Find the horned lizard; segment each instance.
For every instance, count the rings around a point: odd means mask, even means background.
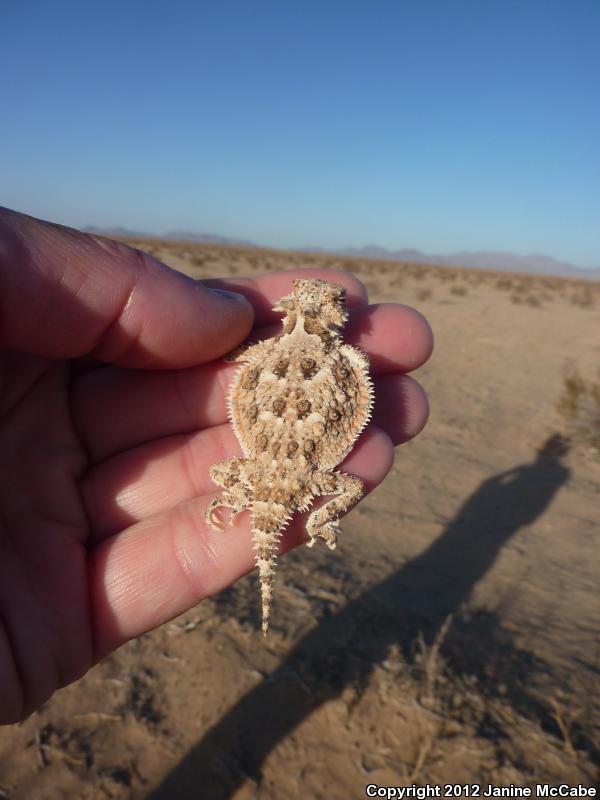
[[[294,280],[292,293],[281,298],[273,310],[285,313],[282,331],[273,338],[239,348],[228,356],[228,360],[245,364],[236,372],[228,397],[230,420],[245,456],[215,463],[210,470],[212,481],[225,490],[206,509],[206,521],[216,530],[224,530],[216,513],[220,507],[231,508],[230,525],[238,513],[246,509],[251,511],[254,544],[262,597],[262,632],[268,633],[275,561],[280,537],[295,511],[306,511],[314,498],[324,495],[335,497],[309,514],[306,526],[309,548],[319,537],[332,549],[336,548],[339,516],[363,495],[363,483],[357,477],[333,470],[347,455],[370,418],[373,401],[373,388],[368,372],[368,359],[360,350],[342,342],[340,331],[348,317],[345,290],[336,284],[316,279]]]

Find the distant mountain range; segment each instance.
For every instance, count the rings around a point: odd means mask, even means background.
[[[574,278],[593,279],[600,279],[600,268],[583,268],[542,255],[532,255],[522,256],[510,252],[494,251],[463,251],[448,255],[427,254],[415,249],[390,250],[374,245],[370,245],[360,248],[346,248],[331,250],[312,248],[306,252],[315,252],[332,253],[359,258],[393,261],[402,261],[447,266],[466,267],[491,270],[519,272]]]
[[[225,237],[214,234],[197,233],[186,231],[171,231],[159,235],[120,227],[108,228],[101,228],[94,226],[88,226],[82,229],[85,232],[109,237],[114,236],[125,238],[155,238],[167,240],[217,244],[234,246],[257,247],[255,243],[248,241],[229,237]]]
[[[333,249],[313,248],[288,248],[307,253],[347,256],[357,258],[418,263],[526,273],[580,279],[600,280],[600,268],[583,268],[543,255],[531,255],[523,256],[508,252],[494,251],[463,251],[448,255],[427,254],[415,249],[390,250],[376,245],[369,245],[361,248],[352,247]],[[118,227],[112,228],[100,228],[89,225],[84,231],[94,234],[127,238],[154,238],[235,246],[254,247],[260,246],[252,242],[208,233],[198,233],[186,231],[171,231],[159,236],[145,232]]]

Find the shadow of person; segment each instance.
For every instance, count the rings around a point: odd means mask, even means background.
[[[519,530],[535,521],[546,509],[559,487],[567,482],[571,472],[561,461],[568,451],[568,445],[564,438],[556,434],[547,439],[532,462],[514,467],[483,482],[462,506],[440,536],[421,554],[406,564],[381,590],[395,605],[401,598],[406,602],[412,616],[421,616],[430,637],[434,636],[441,621],[458,610],[475,585],[492,566],[500,550]]]
[[[295,645],[280,666],[237,702],[184,758],[149,797],[158,800],[205,797],[214,800],[231,797],[246,777],[259,781],[261,766],[272,749],[320,705],[338,696],[346,686],[365,687],[375,666],[385,659],[392,643],[408,652],[418,630],[430,641],[448,615],[458,611],[476,584],[492,566],[502,547],[523,527],[531,523],[545,511],[558,489],[568,480],[571,471],[561,462],[569,447],[563,438],[555,434],[544,443],[531,463],[520,465],[484,481],[465,503],[440,536],[427,549],[389,577],[365,591],[338,612],[322,621]]]

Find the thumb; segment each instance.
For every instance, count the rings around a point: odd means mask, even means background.
[[[214,359],[231,350],[244,339],[252,326],[253,312],[250,303],[241,295],[211,289],[169,268],[142,252],[113,241],[95,238],[72,229],[41,221],[0,207],[0,345],[46,357],[71,358],[89,354],[100,360],[130,367],[185,367]]]

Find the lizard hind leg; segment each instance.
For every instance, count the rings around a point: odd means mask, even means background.
[[[335,549],[338,535],[341,531],[337,524],[339,516],[346,511],[361,498],[364,492],[364,487],[362,481],[356,477],[345,473],[335,473],[323,472],[318,475],[316,480],[317,490],[314,494],[329,495],[336,495],[335,497],[311,513],[308,518],[306,528],[309,538],[306,545],[312,547],[318,538],[322,538],[330,549]]]
[[[205,512],[205,518],[212,529],[222,532],[223,526],[216,512],[220,508],[228,508],[232,509],[229,519],[229,524],[232,525],[236,515],[249,508],[251,504],[250,489],[242,482],[240,473],[244,463],[243,459],[234,458],[229,460],[216,463],[210,470],[212,481],[225,489],[222,494],[211,501]]]
[[[205,518],[211,528],[219,532],[223,532],[223,526],[219,518],[217,511],[221,508],[230,508],[231,512],[229,516],[229,525],[233,525],[236,515],[249,508],[251,502],[247,493],[243,491],[244,486],[241,490],[226,490],[219,496],[213,499],[205,510]]]

